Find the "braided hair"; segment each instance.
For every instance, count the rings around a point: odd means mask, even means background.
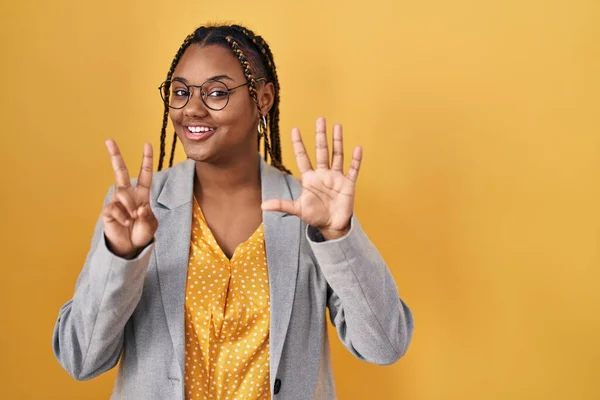
[[[162,88],[165,101],[160,140],[160,152],[158,170],[162,169],[165,157],[166,135],[169,111],[170,82],[175,69],[186,49],[192,44],[207,45],[218,45],[230,49],[238,59],[241,65],[248,84],[249,92],[255,103],[260,115],[262,115],[257,95],[257,77],[263,77],[274,85],[274,103],[266,117],[268,128],[268,134],[264,131],[264,157],[266,162],[269,155],[273,166],[286,173],[291,172],[283,166],[282,162],[279,121],[280,86],[272,52],[264,39],[245,27],[238,25],[216,25],[199,27],[191,34],[187,36],[178,50],[172,62],[166,78],[166,83]],[[174,132],[169,162],[169,167],[173,166],[177,137]],[[260,120],[258,124],[263,124]]]

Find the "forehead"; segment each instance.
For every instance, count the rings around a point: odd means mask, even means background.
[[[222,75],[227,75],[236,80],[240,80],[244,78],[243,72],[239,61],[232,51],[224,47],[215,45],[203,46],[196,44],[192,44],[186,50],[182,56],[174,71],[173,76],[182,78],[191,83],[202,83],[215,76]]]

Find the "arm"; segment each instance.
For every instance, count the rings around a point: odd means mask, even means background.
[[[328,283],[328,304],[331,321],[336,327],[339,336],[346,348],[359,358],[368,362],[387,365],[395,362],[405,353],[411,340],[413,328],[412,312],[400,298],[393,278],[380,254],[363,231],[358,221],[353,216],[350,230],[346,236],[326,242],[316,228],[307,227],[307,235],[316,260]]]
[[[144,281],[152,250],[153,244],[145,248],[135,259],[126,260],[115,255],[107,248],[101,217],[96,225],[89,253],[77,282],[73,298],[64,304],[59,313],[53,333],[53,351],[60,364],[76,379],[81,380],[90,379],[114,367],[118,361],[122,348],[124,327],[140,300]],[[112,193],[112,188],[104,201],[105,206],[109,203]]]
[[[410,341],[413,328],[412,316],[407,306],[400,300],[394,280],[376,248],[369,240],[354,217],[354,203],[356,184],[362,159],[362,148],[355,147],[347,174],[343,173],[344,159],[342,125],[336,124],[333,129],[333,150],[330,164],[325,118],[318,118],[316,124],[316,165],[314,169],[308,157],[298,128],[292,131],[292,140],[298,168],[302,175],[300,196],[293,196],[294,200],[270,199],[263,202],[262,210],[282,212],[299,217],[307,226],[307,234],[316,262],[320,267],[329,285],[328,302],[331,318],[347,348],[360,358],[374,363],[389,364],[400,358],[405,352]]]
[[[90,249],[83,268],[76,285],[74,297],[60,309],[53,335],[53,347],[55,355],[63,367],[76,379],[83,380],[92,378],[114,367],[118,361],[123,345],[124,327],[135,309],[141,297],[144,282],[153,246],[153,239],[158,223],[150,207],[150,189],[152,181],[152,148],[148,143],[144,147],[143,159],[137,182],[133,185],[118,147],[113,140],[106,141],[115,174],[116,183],[105,198],[103,211],[96,225]]]

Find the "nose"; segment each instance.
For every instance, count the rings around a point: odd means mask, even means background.
[[[186,116],[191,118],[196,117],[202,117],[207,115],[209,111],[203,101],[201,97],[201,89],[197,88],[191,88],[190,98],[183,111]]]

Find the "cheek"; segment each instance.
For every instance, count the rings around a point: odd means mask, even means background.
[[[215,123],[221,126],[227,127],[231,130],[239,134],[243,134],[253,123],[253,110],[249,104],[245,103],[241,104],[237,103],[229,104],[226,108],[221,111],[212,113],[211,116]]]
[[[219,112],[215,112],[212,114],[212,118],[218,125],[223,126],[235,127],[243,123],[243,110],[235,107],[229,107]]]
[[[182,110],[170,109],[169,110],[169,116],[173,124],[178,124],[181,122],[182,118]]]
[[[248,98],[243,103],[236,111],[236,116],[239,121],[247,128],[254,125],[258,122],[258,113],[256,105],[252,99]]]

